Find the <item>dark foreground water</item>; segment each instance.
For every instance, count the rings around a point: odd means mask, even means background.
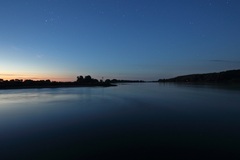
[[[95,159],[105,158],[118,159],[158,159],[163,157],[166,159],[174,158],[179,159],[214,159],[219,158],[232,159],[236,159],[240,158],[240,91],[233,88],[221,87],[181,85],[150,83],[145,84],[128,84],[105,88],[98,87],[94,88],[31,89],[17,90],[0,90],[0,159]]]

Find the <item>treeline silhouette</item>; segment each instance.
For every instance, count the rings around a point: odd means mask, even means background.
[[[216,73],[196,74],[187,75],[179,76],[174,78],[166,79],[159,79],[158,82],[177,82],[200,83],[240,83],[240,70],[227,70],[229,71],[225,71]]]
[[[94,79],[89,75],[84,77],[80,75],[80,76],[77,77],[77,81],[75,81],[79,84],[97,84],[100,82],[96,79]],[[102,80],[101,83],[103,82]]]
[[[72,82],[61,82],[46,80],[33,80],[29,79],[25,80],[19,79],[6,80],[0,79],[0,89],[11,89],[30,88],[49,88],[68,87],[72,87],[91,86],[115,86],[108,82],[98,81],[98,80],[93,78],[89,75],[84,77],[82,76],[78,76],[76,81]]]

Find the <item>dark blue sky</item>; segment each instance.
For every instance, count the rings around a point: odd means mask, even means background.
[[[184,74],[212,72],[240,68],[240,0],[0,0],[0,78],[8,79],[13,78],[22,78],[62,80],[75,80],[77,75],[85,75],[89,74],[96,78],[104,78],[132,79],[155,80],[161,78],[166,78]]]

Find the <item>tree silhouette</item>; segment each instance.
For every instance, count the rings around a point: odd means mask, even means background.
[[[81,75],[77,77],[77,82],[83,82],[84,80],[83,75],[82,77]]]
[[[89,83],[90,81],[91,83],[92,79],[90,75],[86,75],[88,76],[85,76],[85,82]]]

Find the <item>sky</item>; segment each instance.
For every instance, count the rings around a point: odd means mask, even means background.
[[[240,69],[240,0],[0,0],[0,78],[5,79],[49,79],[59,81],[74,81],[78,75],[90,75],[95,78],[100,79],[110,79],[114,78],[119,79],[157,80],[160,78],[168,78],[185,74],[215,72],[233,69]]]

